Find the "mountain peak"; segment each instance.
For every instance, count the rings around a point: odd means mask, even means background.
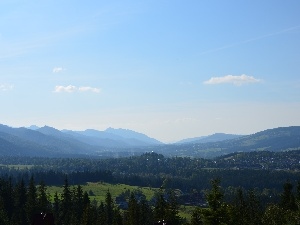
[[[58,130],[52,127],[46,126],[46,125],[42,127],[36,130],[36,131],[40,131],[38,132],[48,135],[56,135],[61,134],[61,131]]]
[[[128,129],[119,128],[117,129],[109,127],[109,128],[106,129],[105,132],[113,134],[120,136],[124,138],[131,139],[137,139],[149,144],[153,144],[158,145],[156,144],[161,144],[163,143],[153,138],[151,138],[146,135],[142,133],[141,133]]]
[[[30,125],[32,126],[27,127],[27,129],[34,130],[36,130],[40,128],[41,127],[39,127],[35,125]]]

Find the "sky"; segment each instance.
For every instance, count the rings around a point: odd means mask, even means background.
[[[42,126],[46,125],[59,129],[81,130],[90,129],[104,130],[109,127],[128,129],[142,133],[166,143],[174,142],[186,138],[205,136],[215,133],[250,134],[272,128],[300,125],[300,0],[244,0],[214,0],[192,1],[166,0],[120,1],[38,0],[0,0],[0,123],[14,127]]]

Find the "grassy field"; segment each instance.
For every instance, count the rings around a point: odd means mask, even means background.
[[[109,191],[112,196],[113,199],[122,193],[128,190],[132,191],[135,190],[139,190],[143,192],[146,197],[147,200],[150,200],[153,196],[155,192],[158,189],[154,189],[149,187],[145,187],[131,186],[123,184],[117,184],[115,185],[102,182],[98,182],[96,183],[88,183],[85,185],[81,185],[82,189],[88,193],[91,201],[95,200],[99,202],[103,201],[104,202],[106,194]],[[52,201],[55,193],[61,194],[63,190],[63,187],[52,186],[48,186],[47,189]],[[71,186],[71,190],[76,187],[78,186]]]
[[[115,185],[102,182],[99,182],[95,183],[88,183],[85,185],[80,186],[82,187],[83,191],[87,191],[87,193],[92,193],[92,195],[89,195],[91,201],[95,200],[99,203],[105,201],[105,197],[108,190],[111,194],[113,199],[122,193],[128,190],[132,191],[137,190],[139,190],[143,192],[146,197],[147,200],[150,200],[158,189],[148,187],[128,186],[130,185],[121,184],[117,184]],[[179,211],[179,215],[183,218],[185,218],[189,221],[191,217],[192,211],[193,211],[195,207],[193,206],[181,206]],[[51,186],[47,186],[47,191],[49,195],[51,200],[53,201],[53,197],[56,191],[59,195],[63,192],[63,187]],[[70,186],[72,191],[72,189],[78,187],[76,186]]]

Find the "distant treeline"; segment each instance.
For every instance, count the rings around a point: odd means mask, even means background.
[[[8,158],[1,158],[1,164],[12,165],[28,165],[27,168],[15,166],[4,166],[0,167],[0,174],[7,177],[11,175],[18,181],[21,176],[27,184],[32,174],[39,183],[42,179],[49,185],[62,185],[65,176],[67,173],[70,183],[75,185],[101,181],[112,183],[121,183],[138,186],[146,186],[158,188],[162,186],[165,188],[180,189],[184,192],[189,192],[194,189],[201,190],[209,189],[211,178],[220,178],[222,181],[222,187],[227,188],[233,187],[234,188],[243,187],[245,190],[254,189],[266,195],[276,195],[281,189],[282,184],[288,180],[294,184],[299,180],[299,172],[296,170],[284,169],[273,169],[265,163],[270,161],[270,164],[281,161],[285,167],[287,161],[292,162],[288,165],[295,167],[300,165],[296,158],[300,156],[298,151],[284,153],[274,153],[266,152],[233,154],[212,160],[196,158],[188,158],[181,157],[167,158],[160,154],[152,153],[147,153],[140,156],[122,158],[102,159],[72,158],[68,159],[54,158],[24,158],[20,157]],[[258,167],[252,165],[260,165],[259,169]]]

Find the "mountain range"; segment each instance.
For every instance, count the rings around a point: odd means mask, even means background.
[[[104,131],[100,131],[89,129],[84,131],[58,130],[49,126],[39,127],[35,126],[16,128],[9,127],[9,126],[0,124],[0,154],[5,155],[18,155],[41,156],[53,156],[94,155],[98,152],[115,149],[134,147],[150,146],[163,144],[164,143],[137,132],[124,129],[117,129],[109,128]]]
[[[135,154],[152,151],[164,154],[170,156],[185,156],[210,158],[235,152],[260,151],[264,150],[273,151],[277,151],[296,150],[300,149],[300,126],[275,128],[248,135],[238,135],[218,133],[208,136],[185,139],[173,144],[165,144],[155,139],[134,131],[126,129],[119,129],[109,128],[103,131],[88,129],[84,131],[60,130],[47,126],[42,127],[32,126],[25,128],[14,128],[0,124],[0,155],[22,156],[57,157],[104,156],[112,156],[116,153],[122,153],[121,155],[126,153]]]

